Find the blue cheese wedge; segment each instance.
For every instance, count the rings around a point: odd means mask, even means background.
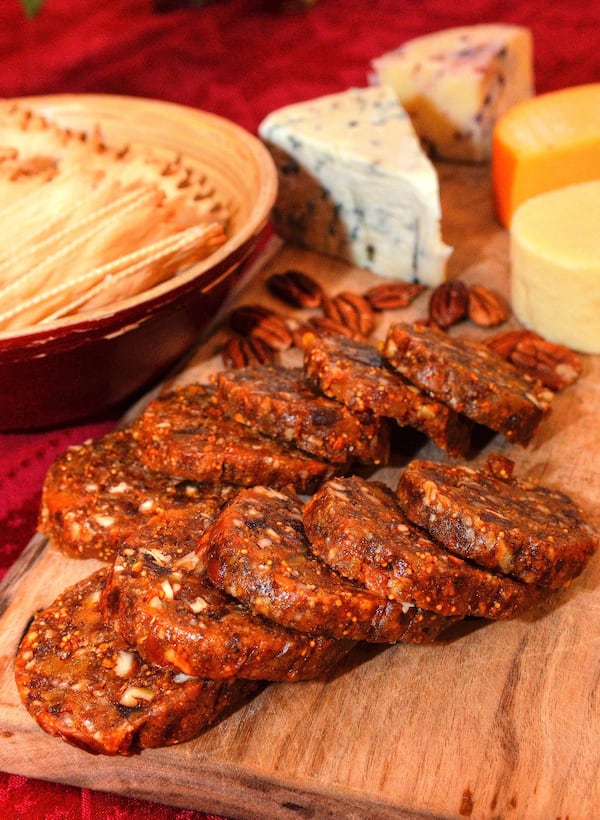
[[[272,216],[274,228],[283,237],[295,243],[368,269],[382,276],[434,286],[444,279],[446,261],[450,250],[441,240],[441,211],[437,173],[421,146],[410,119],[391,89],[382,86],[349,90],[285,107],[268,115],[259,126],[259,134],[273,155],[279,172],[279,192]]]
[[[532,34],[529,29],[516,25],[493,23],[445,29],[413,39],[372,61],[373,73],[371,82],[386,84],[393,88],[400,103],[407,110],[427,152],[435,158],[476,162],[484,162],[490,159],[493,126],[500,115],[514,105],[532,96],[534,91]]]

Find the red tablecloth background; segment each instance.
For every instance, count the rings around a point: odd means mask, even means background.
[[[574,84],[600,80],[600,3],[584,0],[551,3],[546,0],[522,0],[511,4],[492,0],[428,0],[413,3],[390,0],[323,0],[303,12],[291,13],[292,0],[221,0],[203,7],[189,8],[177,0],[162,0],[173,10],[158,14],[151,0],[48,0],[35,19],[27,20],[18,0],[0,0],[0,95],[4,97],[65,92],[111,93],[160,98],[211,111],[234,120],[254,133],[265,114],[282,104],[365,84],[370,59],[414,36],[435,29],[478,22],[508,21],[528,25],[534,33],[537,91],[542,92]],[[34,533],[41,483],[49,463],[69,445],[108,431],[117,419],[113,416],[39,433],[0,434],[0,581]],[[195,820],[209,815],[0,773],[0,811],[9,818],[123,818]]]

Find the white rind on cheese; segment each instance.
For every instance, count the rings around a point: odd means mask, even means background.
[[[444,279],[446,262],[450,249],[441,241],[441,211],[437,173],[421,147],[410,120],[389,88],[355,89],[287,106],[268,115],[259,126],[259,133],[274,157],[279,173],[279,193],[272,217],[275,230],[286,239],[319,252],[342,259],[386,277],[435,285]]]
[[[498,117],[515,104],[531,97],[534,91],[532,34],[528,28],[507,24],[480,24],[443,30],[416,38],[372,61],[373,73],[369,81],[387,84],[394,89],[400,103],[406,108],[426,149],[432,157],[473,162],[487,162],[491,156],[493,127]]]
[[[600,209],[600,180],[568,186],[530,198],[516,209],[510,228],[511,299],[515,314],[523,324],[550,340],[587,353],[600,353],[600,246],[598,224]]]

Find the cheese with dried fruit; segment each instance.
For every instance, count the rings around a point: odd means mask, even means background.
[[[492,135],[495,122],[504,111],[533,94],[533,44],[530,30],[521,26],[505,24],[480,24],[442,30],[413,39],[374,60],[372,81],[389,84],[394,90],[400,102],[412,118],[413,124],[425,147],[432,157],[473,162],[488,161],[491,155]]]
[[[275,159],[279,174],[279,192],[272,216],[274,227],[281,236],[298,244],[371,270],[381,276],[433,285],[443,280],[449,248],[441,241],[441,211],[437,173],[421,147],[408,116],[390,88],[347,89],[347,91],[287,106],[268,115],[259,126],[259,133]]]
[[[586,353],[600,353],[600,246],[597,215],[600,211],[600,180],[565,187],[530,198],[515,211],[510,230],[511,297],[514,313],[525,325],[550,340]]]
[[[496,211],[502,223],[507,227],[517,207],[532,196],[561,187],[600,178],[600,83],[592,83],[543,94],[516,106],[501,117],[494,130],[492,168]]]

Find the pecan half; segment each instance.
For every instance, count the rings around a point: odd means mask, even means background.
[[[566,346],[548,341],[532,333],[518,342],[510,356],[510,361],[521,370],[539,379],[544,386],[554,391],[559,391],[574,383],[582,373],[583,367],[579,358],[576,353]]]
[[[375,311],[391,310],[408,307],[421,292],[425,289],[423,285],[417,283],[398,281],[383,283],[373,287],[366,291],[363,296]]]
[[[251,304],[238,307],[229,316],[229,326],[243,337],[259,339],[274,350],[285,350],[293,346],[293,335],[284,317],[276,312],[257,304]]]
[[[290,269],[283,272],[272,274],[266,281],[266,285],[269,291],[278,298],[290,305],[299,308],[318,308],[322,304],[323,292],[321,285],[313,278],[307,274],[295,269]]]
[[[226,368],[241,368],[249,365],[264,364],[269,364],[273,362],[275,357],[275,351],[260,339],[249,338],[233,337],[226,342],[221,351],[222,360]]]
[[[367,338],[374,329],[375,322],[373,309],[367,300],[359,295],[346,290],[329,299],[325,299],[322,306],[325,316],[345,326],[353,332]]]
[[[468,293],[468,318],[474,323],[482,327],[494,327],[506,321],[509,315],[508,307],[505,302],[499,295],[480,284],[475,284],[470,287]]]
[[[308,320],[305,325],[298,329],[295,334],[296,340],[301,339],[304,334],[308,331],[315,332],[322,335],[329,336],[342,336],[359,341],[364,340],[364,334],[355,331],[333,318],[325,316],[312,316]],[[297,346],[301,347],[303,345],[297,342]]]
[[[439,284],[432,292],[429,305],[429,317],[439,328],[447,328],[465,318],[467,314],[469,295],[468,288],[463,281],[456,279]]]
[[[504,359],[509,360],[518,343],[529,336],[535,335],[532,331],[522,328],[503,331],[485,339],[485,344]]]

